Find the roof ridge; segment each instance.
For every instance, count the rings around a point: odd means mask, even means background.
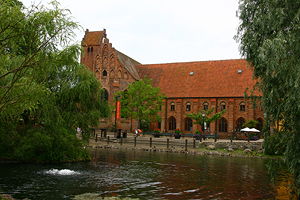
[[[243,58],[239,58],[241,59],[228,59],[218,60],[214,60],[198,61],[193,61],[181,62],[177,62],[163,63],[147,64],[139,64],[142,65],[148,65],[146,66],[153,65],[157,65],[172,64],[179,64],[183,63],[181,64],[191,63],[195,63],[208,62],[212,62],[227,61],[242,60],[247,60]]]

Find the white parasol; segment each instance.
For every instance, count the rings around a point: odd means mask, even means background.
[[[258,132],[256,133],[260,132],[260,131],[254,128],[252,128],[251,127],[250,132]]]
[[[247,127],[240,130],[243,132],[249,132],[253,131],[249,128]]]

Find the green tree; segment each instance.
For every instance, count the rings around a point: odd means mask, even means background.
[[[252,119],[247,121],[243,124],[242,128],[243,127],[244,128],[248,127],[249,128],[255,128],[258,123],[258,121]]]
[[[40,95],[45,92],[44,84],[38,84],[35,80],[38,78],[47,78],[46,72],[51,63],[59,61],[53,54],[59,52],[66,54],[66,51],[69,51],[69,62],[73,62],[74,56],[71,54],[74,53],[74,48],[69,48],[65,51],[60,51],[61,48],[65,48],[70,40],[75,37],[74,29],[80,28],[78,24],[72,21],[68,11],[59,8],[58,2],[52,1],[53,9],[49,9],[42,6],[38,7],[34,6],[28,9],[23,7],[21,3],[17,1],[4,0],[0,2],[0,24],[0,67],[0,110],[2,117],[7,117],[19,114],[25,110],[34,108],[37,104]],[[77,45],[77,52],[80,47]]]
[[[236,39],[240,44],[240,53],[246,58],[248,65],[254,70],[253,77],[258,81],[252,92],[256,90],[262,93],[262,103],[267,116],[266,123],[271,119],[281,125],[279,131],[284,132],[281,140],[286,140],[287,146],[285,150],[284,157],[290,171],[294,176],[294,183],[296,187],[300,188],[300,114],[300,98],[299,94],[300,80],[300,50],[299,46],[300,42],[300,1],[288,0],[268,0],[270,1],[258,0],[254,1],[250,0],[241,0],[239,4],[238,16],[240,20],[240,24],[237,34]],[[298,189],[298,195],[300,190]]]
[[[128,85],[127,90],[118,92],[117,95],[120,95],[121,107],[121,114],[126,118],[131,117],[138,120],[138,127],[141,128],[141,124],[145,125],[157,121],[161,122],[161,118],[158,112],[161,112],[161,107],[163,104],[163,100],[167,98],[164,93],[161,92],[159,87],[156,88],[152,87],[152,79],[147,79],[147,77],[143,77],[145,78]]]
[[[192,114],[186,113],[186,116],[190,118],[195,120],[196,121],[192,123],[201,125],[203,131],[203,127],[202,127],[205,121],[207,124],[211,124],[209,123],[213,122],[222,118],[222,113],[223,115],[226,111],[225,109],[220,112],[216,113],[212,115],[211,114],[214,110],[215,108],[213,107],[212,109],[208,110],[201,110],[200,112],[196,113],[190,113]],[[205,114],[205,116],[202,116],[202,112],[206,113]]]
[[[89,70],[78,62],[81,51],[81,46],[77,44],[71,46],[69,42],[75,35],[74,30],[81,27],[73,21],[68,10],[60,9],[57,1],[52,2],[52,9],[41,6],[33,6],[26,8],[19,2],[15,0],[0,1],[0,119],[0,159],[17,160],[35,162],[57,162],[89,159],[89,153],[83,150],[82,143],[76,136],[75,126],[83,128],[84,138],[89,139],[90,127],[98,124],[100,118],[108,115],[109,111],[108,103],[101,100],[102,89],[100,84]]]

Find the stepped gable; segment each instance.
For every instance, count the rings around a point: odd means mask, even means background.
[[[137,66],[141,78],[145,75],[149,78],[153,79],[152,85],[155,87],[160,87],[163,93],[164,92],[168,98],[201,97],[243,97],[246,88],[252,88],[255,82],[252,78],[253,71],[247,67],[246,59],[238,59],[236,60],[229,60],[207,61],[197,62],[175,63],[159,64],[139,65]]]
[[[140,78],[136,65],[140,65],[140,63],[124,54],[121,52],[117,50],[115,50],[115,54],[117,55],[118,59],[131,75],[137,80],[141,79]]]

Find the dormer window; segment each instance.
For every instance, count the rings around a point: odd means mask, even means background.
[[[175,103],[173,101],[171,104],[171,111],[175,111]]]
[[[245,107],[246,107],[244,102],[243,102],[241,103],[240,104],[240,111],[245,111]]]
[[[209,104],[206,102],[203,104],[203,110],[207,111],[208,109]]]
[[[222,111],[226,109],[226,104],[227,103],[223,102],[220,104],[221,110]]]
[[[186,104],[186,111],[190,111],[191,109],[191,104],[192,103],[188,102]]]

